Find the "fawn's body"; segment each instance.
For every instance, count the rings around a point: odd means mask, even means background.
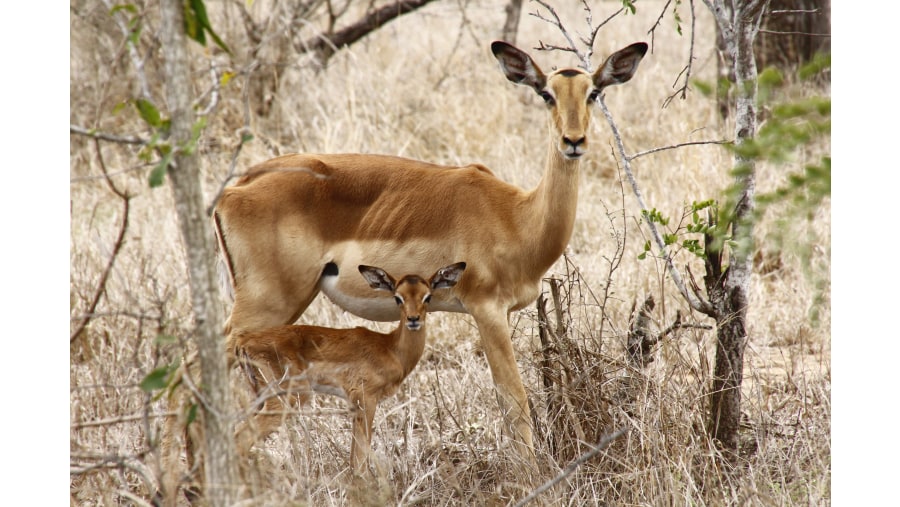
[[[282,412],[285,407],[281,397],[264,392],[267,387],[297,393],[289,398],[306,404],[312,391],[339,396],[348,400],[354,413],[353,426],[353,440],[350,457],[351,465],[358,471],[363,468],[370,446],[375,409],[380,401],[396,392],[403,381],[415,367],[424,350],[426,335],[424,321],[432,290],[454,286],[465,267],[465,263],[458,263],[439,269],[429,280],[413,274],[396,281],[380,268],[360,266],[360,271],[373,289],[392,292],[401,312],[400,326],[390,333],[379,333],[366,328],[338,329],[305,325],[279,326],[256,332],[243,333],[235,339],[235,352],[245,369],[256,392],[265,396],[261,412],[255,415],[253,423],[239,430],[239,440],[242,450],[247,451],[258,435],[263,438],[278,429],[283,419]]]

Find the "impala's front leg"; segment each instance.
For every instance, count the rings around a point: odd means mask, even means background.
[[[531,419],[527,395],[520,375],[512,345],[510,328],[508,322],[508,313],[503,308],[486,308],[471,312],[481,335],[484,350],[498,394],[501,409],[505,418],[505,431],[511,435],[514,446],[519,455],[526,460],[530,466],[536,467],[532,434]]]
[[[367,461],[371,448],[371,437],[373,430],[373,425],[376,406],[376,400],[370,397],[363,396],[355,399],[351,398],[351,402],[354,412],[352,444],[350,460],[351,466],[356,473],[362,473],[365,469]]]

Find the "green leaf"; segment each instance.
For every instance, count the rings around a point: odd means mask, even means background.
[[[209,34],[217,45],[229,54],[231,54],[230,49],[226,45],[213,30],[209,21],[203,0],[190,0],[185,2],[185,27],[186,31],[191,37],[204,46],[206,45],[205,32]]]
[[[167,378],[170,372],[169,365],[164,366],[160,366],[149,373],[139,384],[140,389],[148,393],[156,390],[165,388],[168,383]]]
[[[154,340],[154,344],[159,345],[163,345],[175,343],[178,340],[174,336],[165,334],[158,334]]]
[[[186,424],[188,425],[194,422],[196,419],[198,405],[196,404],[192,404],[189,408],[186,420]]]
[[[149,184],[151,188],[154,188],[160,186],[164,183],[164,179],[168,167],[173,157],[173,151],[169,150],[151,172],[149,179]]]
[[[150,127],[159,128],[162,124],[161,117],[159,111],[152,102],[142,98],[136,100],[135,103],[141,117]]]
[[[192,1],[185,1],[183,5],[183,13],[185,33],[200,44],[205,46],[206,42],[204,32],[197,19]]]
[[[831,68],[831,57],[830,53],[817,53],[811,61],[801,67],[798,71],[798,76],[803,80],[807,80]]]
[[[220,86],[224,87],[228,85],[228,83],[237,75],[233,72],[229,71],[224,71],[219,81]]]
[[[112,15],[120,11],[126,11],[132,14],[137,14],[139,9],[133,4],[120,4],[113,6],[110,10],[109,14]]]
[[[114,106],[112,110],[112,114],[115,115],[122,111],[122,110],[128,106],[128,101],[123,101],[118,103]]]
[[[706,97],[712,96],[714,90],[711,84],[705,81],[694,79],[692,82],[696,90],[701,94]]]
[[[774,67],[768,67],[758,74],[758,83],[760,87],[774,88],[780,86],[784,83],[784,77],[778,69]]]

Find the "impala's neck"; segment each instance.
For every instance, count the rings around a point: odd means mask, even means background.
[[[531,212],[526,223],[527,231],[533,231],[527,236],[532,240],[525,246],[530,250],[534,269],[543,275],[563,253],[571,237],[576,214],[580,173],[580,159],[566,159],[557,148],[555,140],[551,139],[551,144],[544,173],[540,182],[530,195]]]
[[[421,326],[417,331],[409,330],[406,326],[406,319],[405,315],[401,315],[401,322],[397,330],[393,333],[395,340],[394,349],[395,353],[402,364],[404,373],[404,378],[413,370],[424,352],[426,337],[426,327],[423,322]]]

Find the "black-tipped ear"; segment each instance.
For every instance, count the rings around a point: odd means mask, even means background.
[[[360,265],[358,268],[360,272],[372,288],[378,290],[385,290],[393,293],[395,291],[396,283],[393,277],[392,277],[383,270],[379,268],[370,266]]]
[[[434,290],[441,288],[447,288],[456,285],[466,266],[466,262],[459,262],[454,264],[441,268],[431,277],[430,282],[431,289]]]
[[[638,42],[630,45],[610,55],[604,63],[593,75],[594,84],[597,89],[602,89],[608,86],[627,82],[633,77],[636,72],[638,65],[648,50],[648,45],[642,42]]]
[[[494,41],[491,45],[492,52],[500,64],[501,68],[508,80],[514,83],[526,85],[531,87],[539,93],[543,91],[546,85],[546,77],[542,71],[528,54],[506,42],[500,41]]]

